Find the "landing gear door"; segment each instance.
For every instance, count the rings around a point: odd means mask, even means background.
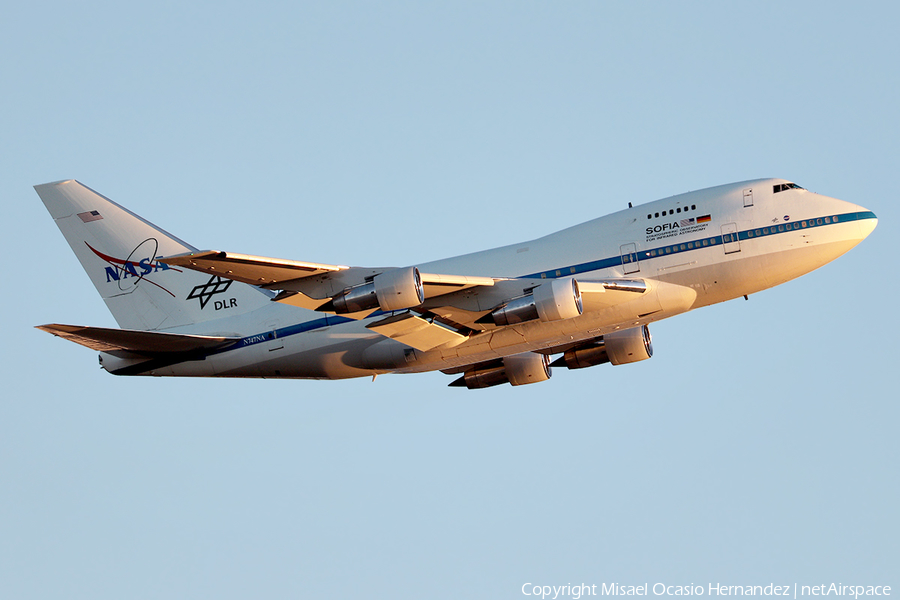
[[[635,243],[620,245],[621,256],[624,274],[628,274],[635,273],[640,271],[640,266]]]
[[[729,223],[721,226],[722,239],[725,254],[740,252],[741,248],[737,231],[737,227],[735,223]]]

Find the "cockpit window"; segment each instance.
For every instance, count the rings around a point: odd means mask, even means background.
[[[791,189],[798,189],[802,190],[806,189],[794,183],[784,183],[782,184],[776,184],[773,189],[773,193],[777,193],[783,191]]]

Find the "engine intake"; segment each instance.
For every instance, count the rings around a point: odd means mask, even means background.
[[[390,270],[375,276],[372,282],[346,288],[340,293],[332,298],[331,305],[336,313],[341,314],[377,309],[385,311],[400,310],[415,307],[424,302],[424,289],[418,269],[415,266]]]
[[[538,319],[545,322],[549,322],[577,317],[583,313],[583,307],[581,295],[576,279],[552,279],[535,288],[528,294],[511,299],[490,313],[490,318],[497,326],[505,326]]]
[[[611,363],[615,365],[627,364],[644,360],[651,358],[653,354],[652,339],[647,324],[640,327],[617,331],[603,336],[607,354]]]

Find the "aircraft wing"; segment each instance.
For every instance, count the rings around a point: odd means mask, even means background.
[[[146,356],[156,356],[175,353],[205,352],[229,346],[239,341],[239,337],[190,335],[148,331],[128,330],[57,324],[50,324],[35,327],[41,330],[98,351],[110,353],[124,352]]]
[[[347,288],[363,284],[381,274],[395,269],[391,267],[377,268],[353,267],[305,262],[214,251],[203,251],[172,256],[159,260],[167,264],[210,273],[241,282],[283,292],[276,300],[280,302],[313,310],[321,309],[334,296]],[[420,273],[425,299],[456,292],[476,286],[493,286],[500,278]]]
[[[255,256],[210,250],[167,257],[160,261],[170,265],[187,267],[199,271],[212,273],[244,283],[264,287],[281,282],[290,281],[336,272],[350,270],[349,266],[322,264]]]
[[[424,351],[446,344],[461,343],[471,334],[536,319],[551,321],[573,318],[585,312],[601,311],[640,299],[647,299],[634,305],[634,317],[659,311],[659,303],[649,299],[668,287],[680,287],[650,279],[616,278],[594,280],[518,278],[507,278],[421,273],[415,267],[395,268],[367,268],[294,261],[214,251],[202,251],[161,258],[159,262],[207,273],[280,292],[274,301],[311,310],[333,313],[353,319],[362,319],[381,311],[386,317],[366,326],[371,330]]]

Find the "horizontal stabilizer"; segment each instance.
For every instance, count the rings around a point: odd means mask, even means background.
[[[237,342],[242,338],[236,337],[189,335],[144,331],[55,324],[36,326],[36,328],[95,350],[103,352],[126,352],[148,356],[157,356],[165,354],[209,351],[225,347]]]

